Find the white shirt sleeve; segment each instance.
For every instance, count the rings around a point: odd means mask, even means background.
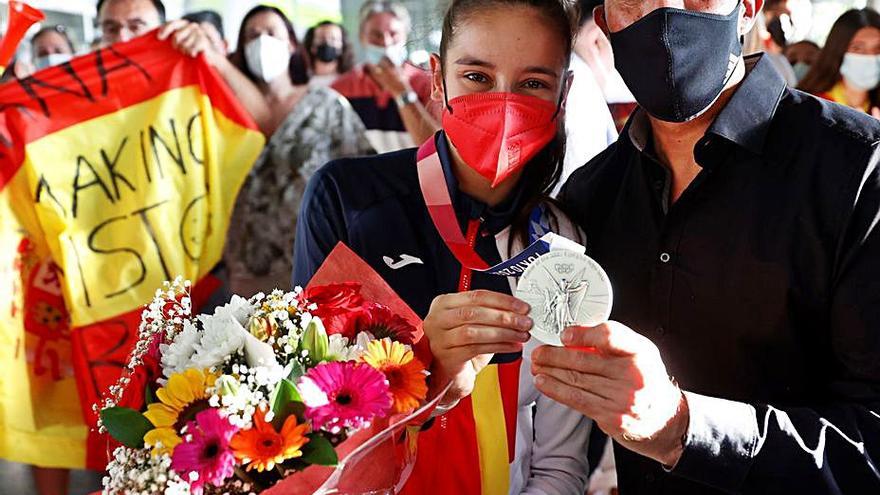
[[[530,353],[537,344],[531,344],[525,349],[521,372],[521,386],[526,385],[525,389],[520,391],[520,396],[532,395],[536,397],[533,417],[519,417],[520,427],[523,422],[528,422],[533,436],[530,447],[530,455],[527,466],[523,466],[526,476],[524,480],[525,484],[519,493],[529,495],[583,494],[586,490],[589,470],[587,455],[588,441],[593,422],[582,414],[543,395],[534,388],[534,381],[530,371],[531,365]],[[528,411],[520,409],[520,416],[528,415]]]
[[[566,147],[562,176],[553,194],[557,194],[569,176],[575,171],[604,150],[617,139],[617,131],[611,114],[603,94],[589,66],[576,55],[572,55],[570,67],[574,76],[567,100],[565,113]]]

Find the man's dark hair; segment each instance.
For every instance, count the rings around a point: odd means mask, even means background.
[[[182,18],[187,21],[199,24],[205,22],[214,26],[221,36],[224,36],[223,22],[222,17],[219,13],[213,10],[204,10],[186,14]]]
[[[166,12],[164,4],[161,0],[150,0],[158,12],[160,20],[163,24],[166,20]],[[103,6],[108,0],[98,0],[96,7],[96,12],[99,16],[101,10]]]

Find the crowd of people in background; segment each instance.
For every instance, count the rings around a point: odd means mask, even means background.
[[[423,141],[437,129],[440,109],[430,107],[428,69],[408,62],[407,43],[412,23],[404,6],[390,1],[371,1],[361,12],[358,37],[365,59],[356,64],[353,39],[341,24],[327,20],[308,28],[301,43],[290,19],[278,8],[260,6],[249,12],[242,23],[234,50],[224,36],[224,24],[221,14],[208,10],[189,13],[171,24],[182,44],[193,56],[204,50],[268,136],[280,128],[309,87],[331,88],[344,97],[357,113],[373,151],[380,153],[405,148]],[[791,40],[794,30],[788,0],[767,0],[757,24],[745,40],[744,53],[765,52],[789,86],[871,113],[877,103],[873,96],[880,78],[877,59],[880,42],[880,14],[869,8],[848,11],[834,23],[823,48],[811,40]],[[36,71],[65,62],[84,50],[131,39],[166,24],[165,8],[160,0],[97,1],[99,37],[88,47],[77,47],[63,25],[44,26],[30,38],[30,59],[14,61],[2,80],[26,77]],[[571,71],[581,74],[576,85],[587,85],[582,94],[602,95],[618,132],[637,104],[615,68],[610,41],[589,15],[582,18],[574,50]],[[570,149],[575,163],[592,152]],[[581,0],[581,8],[593,9],[602,0]],[[289,78],[281,75],[282,59],[289,59]],[[590,138],[603,137],[601,132],[590,132]],[[593,144],[577,144],[587,151]],[[603,110],[595,121],[605,120]]]
[[[380,154],[414,147],[430,139],[441,126],[443,104],[432,98],[431,69],[410,63],[407,46],[413,23],[403,5],[385,0],[367,0],[360,12],[357,33],[348,33],[340,23],[325,20],[309,28],[302,40],[297,36],[293,20],[277,7],[256,6],[243,17],[234,46],[225,37],[223,18],[215,11],[199,11],[170,21],[160,0],[98,0],[96,7],[100,36],[90,48],[125,42],[157,30],[160,39],[168,39],[186,56],[203,56],[219,73],[268,139],[238,197],[224,257],[231,293],[248,294],[289,286],[293,264],[293,247],[300,207],[308,180],[326,163],[342,158]],[[789,86],[880,118],[880,14],[871,9],[849,10],[835,22],[822,48],[812,41],[791,39],[791,19],[786,0],[767,0],[762,17],[746,40],[745,54],[763,51]],[[611,43],[592,15],[581,15],[570,59],[573,81],[567,95],[565,159],[556,193],[570,174],[614,143],[637,103],[615,66]],[[89,47],[76,47],[64,25],[43,26],[30,40],[30,61],[16,60],[2,79],[25,78],[39,70],[65,63]],[[63,493],[64,474],[50,469],[36,472],[41,493]],[[605,442],[590,441],[594,466],[605,451]],[[603,0],[580,0],[581,11],[590,13]],[[362,48],[363,60],[355,61],[355,38]]]

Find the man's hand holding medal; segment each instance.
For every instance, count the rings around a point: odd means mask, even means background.
[[[612,321],[592,327],[568,327],[562,334],[563,347],[544,346],[534,350],[532,372],[536,377],[536,386],[541,392],[557,401],[575,409],[594,420],[599,427],[616,441],[634,451],[668,466],[675,466],[684,448],[682,440],[687,431],[689,417],[686,398],[669,377],[657,347],[648,339],[622,324]]]
[[[435,359],[436,383],[454,383],[442,403],[450,405],[471,393],[478,373],[488,364],[495,353],[518,352],[531,336],[547,344],[532,352],[532,369],[538,389],[547,396],[594,419],[599,427],[618,442],[632,450],[669,466],[676,464],[683,450],[683,438],[688,428],[688,411],[685,396],[669,377],[657,347],[648,339],[620,323],[609,321],[613,298],[609,278],[596,262],[580,252],[567,249],[556,249],[542,255],[529,265],[519,280],[515,297],[486,291],[475,291],[439,296],[434,302],[424,324]]]

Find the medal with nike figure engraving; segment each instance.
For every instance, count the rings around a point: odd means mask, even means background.
[[[612,289],[608,276],[597,262],[582,253],[565,249],[557,249],[542,255],[530,264],[519,280],[515,296],[531,305],[530,315],[534,323],[531,334],[540,341],[550,345],[561,346],[561,333],[568,326],[594,326],[607,321],[611,313],[613,298]]]

